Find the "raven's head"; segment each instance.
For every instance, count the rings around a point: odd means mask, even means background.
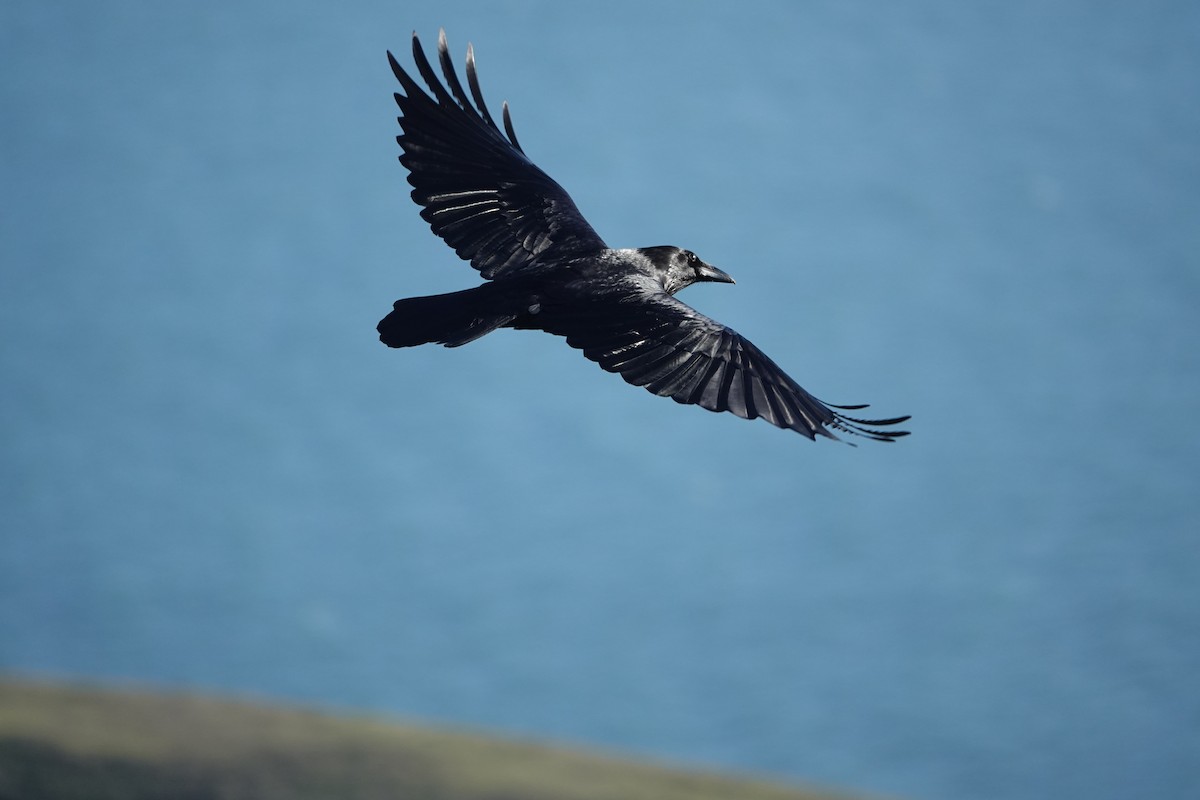
[[[673,295],[680,290],[696,282],[704,281],[728,283],[735,283],[734,279],[723,271],[706,263],[690,251],[671,246],[658,246],[639,249],[649,259],[666,292]]]

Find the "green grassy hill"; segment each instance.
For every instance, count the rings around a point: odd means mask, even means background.
[[[168,800],[365,800],[372,798],[439,800],[699,800],[725,798],[755,800],[832,800],[833,796],[765,782],[686,771],[554,747],[462,733],[188,695],[74,687],[0,679],[0,800]]]

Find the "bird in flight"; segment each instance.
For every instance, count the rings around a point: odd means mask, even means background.
[[[468,45],[466,61],[467,93],[453,68],[444,31],[439,34],[438,57],[444,81],[440,80],[413,33],[413,58],[428,93],[387,53],[402,90],[394,96],[400,110],[400,162],[408,169],[413,198],[430,228],[486,279],[481,285],[458,292],[399,300],[377,327],[382,343],[395,348],[434,343],[457,348],[502,327],[539,330],[560,336],[601,367],[659,396],[748,419],[760,418],[813,439],[818,435],[838,440],[834,431],[887,442],[908,434],[892,427],[910,418],[863,419],[842,413],[867,407],[828,405],[808,393],[750,341],[678,300],[675,293],[696,282],[734,283],[728,274],[679,247],[610,248],[591,227],[564,189],[526,156],[515,135],[507,102],[502,107],[503,132],[489,112],[477,79],[473,49]]]

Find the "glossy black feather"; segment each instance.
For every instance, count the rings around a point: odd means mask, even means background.
[[[859,419],[841,414],[804,390],[755,345],[735,331],[703,315],[666,293],[646,302],[637,301],[601,303],[591,314],[575,314],[543,323],[550,332],[566,336],[568,343],[607,371],[618,373],[628,382],[684,404],[694,404],[715,412],[728,411],[746,419],[762,418],[772,424],[813,438],[817,435],[831,437],[830,429],[888,442],[908,433],[872,430],[906,421],[908,417],[875,420]]]
[[[435,342],[454,348],[501,327],[542,330],[563,337],[590,360],[659,396],[748,419],[760,418],[813,439],[818,435],[836,439],[835,431],[889,442],[908,433],[885,429],[908,420],[906,416],[872,420],[845,415],[866,405],[832,406],[815,399],[746,338],[675,299],[675,293],[697,281],[733,282],[729,276],[683,249],[665,246],[618,250],[608,248],[581,215],[566,192],[526,157],[515,136],[507,103],[502,108],[503,132],[488,111],[477,77],[473,49],[467,49],[465,88],[454,71],[443,32],[437,45],[441,80],[413,34],[413,59],[427,92],[387,54],[404,94],[396,94],[403,134],[398,138],[416,202],[435,233],[490,280],[475,288],[450,294],[399,300],[377,327],[382,341],[395,348]]]
[[[471,97],[466,94],[450,60],[444,32],[439,37],[438,51],[445,84],[439,79],[414,33],[412,57],[430,93],[423,90],[388,53],[390,64],[405,93],[394,95],[401,112],[399,119],[403,134],[396,139],[404,150],[400,160],[408,170],[413,200],[423,207],[422,216],[453,249],[489,279],[515,272],[537,260],[557,259],[605,248],[604,242],[586,222],[566,191],[525,156],[517,143],[506,103],[502,117],[508,137],[498,128],[484,104],[475,69],[473,52],[468,55],[467,74]]]

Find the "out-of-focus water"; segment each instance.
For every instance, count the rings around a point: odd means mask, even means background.
[[[1200,11],[1193,3],[813,4],[294,4],[17,3],[0,9],[0,448],[0,670],[245,693],[476,726],[915,798],[1187,797],[1200,789],[1200,500],[1196,417],[1200,396]],[[910,440],[855,449],[673,404],[623,384],[549,336],[504,331],[461,349],[386,350],[372,329],[396,297],[467,287],[478,278],[420,222],[397,164],[387,47],[407,63],[411,29],[432,43],[444,24],[459,58],[470,38],[493,109],[508,98],[525,151],[567,187],[599,232],[613,245],[683,244],[736,276],[737,286],[693,287],[682,298],[747,335],[821,398],[914,415]]]

